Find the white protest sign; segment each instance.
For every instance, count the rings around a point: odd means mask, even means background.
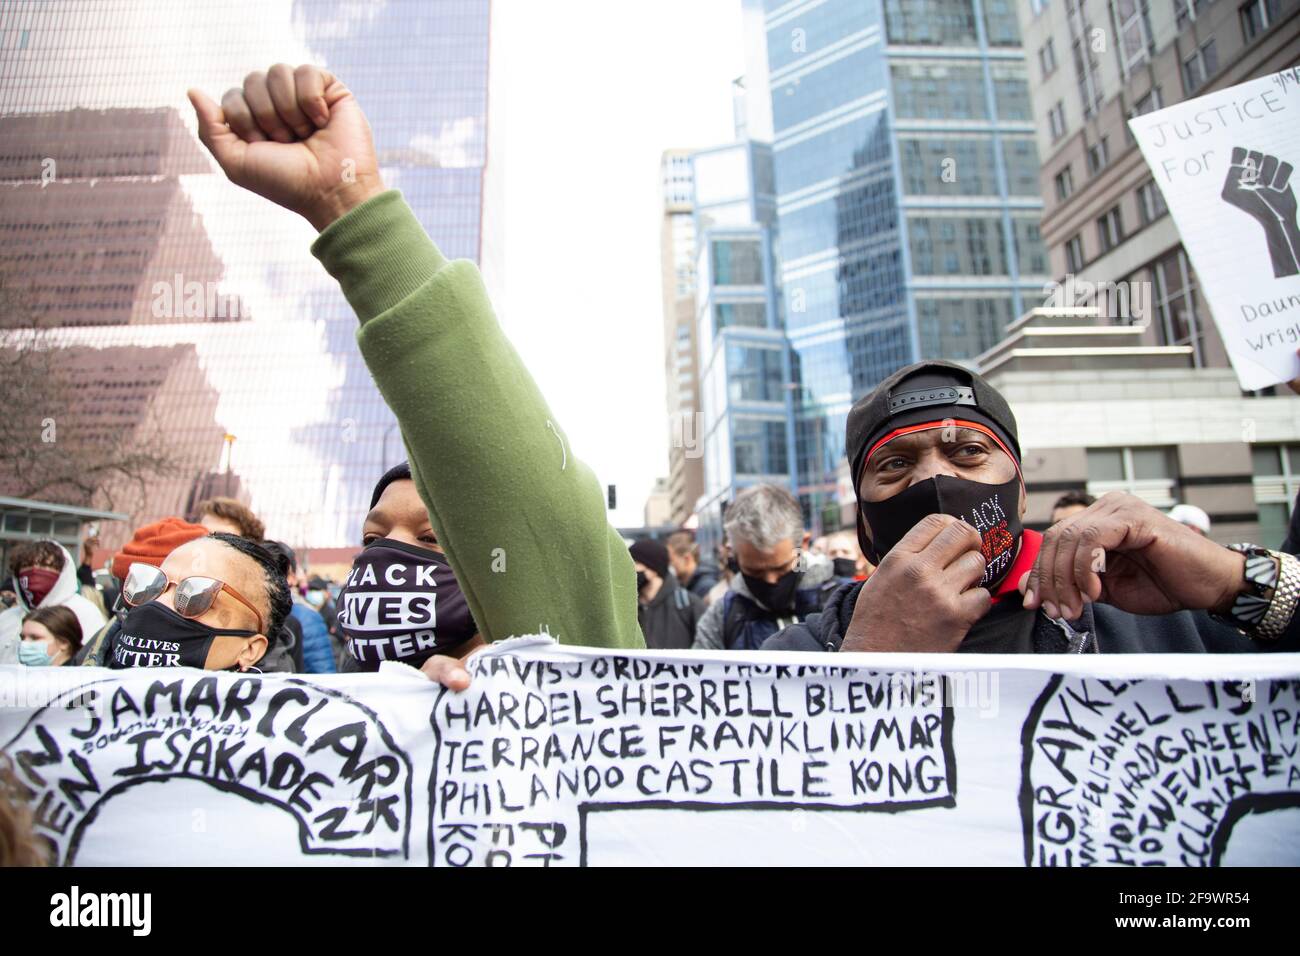
[[[1300,864],[1300,655],[1070,657],[911,655],[609,653],[526,639],[498,644],[471,659],[472,687],[452,694],[402,665],[386,663],[377,674],[268,677],[183,669],[0,668],[0,740],[59,863],[83,865],[180,864],[418,865],[815,864],[1143,865]]]
[[[1293,68],[1130,119],[1129,123],[1168,207],[1243,389],[1254,390],[1300,377],[1300,228],[1297,224],[1297,191],[1300,181],[1294,169],[1300,165],[1300,68]]]

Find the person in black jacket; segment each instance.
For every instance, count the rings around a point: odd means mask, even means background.
[[[701,561],[699,547],[691,531],[682,530],[669,535],[665,542],[668,552],[670,563],[681,587],[707,603],[707,595],[718,582],[720,576],[717,567],[708,562]]]
[[[845,445],[857,489],[859,541],[878,568],[868,580],[839,588],[821,612],[772,636],[763,649],[806,650],[1043,653],[1122,652],[1239,652],[1298,649],[1300,636],[1294,613],[1300,592],[1300,563],[1290,555],[1248,546],[1221,547],[1132,496],[1112,492],[1040,535],[1023,527],[1025,492],[1015,418],[1003,397],[976,374],[948,362],[922,362],[896,372],[850,410]]]
[[[652,539],[640,539],[632,544],[629,549],[637,573],[638,595],[638,618],[648,649],[686,649],[692,647],[697,624],[706,608],[699,598],[679,585],[674,575],[670,573],[669,552],[663,544]]]

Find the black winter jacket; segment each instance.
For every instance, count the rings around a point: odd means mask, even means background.
[[[707,609],[700,598],[678,584],[675,578],[670,574],[665,577],[659,590],[648,604],[638,606],[638,620],[645,639],[647,648],[664,650],[692,648],[696,625]]]
[[[990,646],[982,638],[995,628],[1004,636],[1020,630],[1023,636],[1017,643],[1025,650],[1040,653],[1224,653],[1275,651],[1294,651],[1300,648],[1300,621],[1294,620],[1286,633],[1276,641],[1249,640],[1233,628],[1219,623],[1202,611],[1180,611],[1169,615],[1138,616],[1104,604],[1085,605],[1083,616],[1070,624],[1076,635],[1072,637],[1040,611],[1024,610],[1017,593],[1000,600],[969,633],[959,652],[1005,651],[1007,646]],[[839,651],[864,581],[841,586],[831,597],[823,611],[787,628],[765,641],[762,650]],[[1082,642],[1076,636],[1086,634]]]

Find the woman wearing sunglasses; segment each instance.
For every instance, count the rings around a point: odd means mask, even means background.
[[[291,671],[292,667],[276,639],[292,606],[283,569],[261,545],[231,534],[215,533],[179,546],[157,567],[142,563],[130,564],[122,589],[122,600],[128,609],[112,641],[106,663],[110,668],[187,666],[211,670]]]

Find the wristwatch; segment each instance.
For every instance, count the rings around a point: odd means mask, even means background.
[[[1287,630],[1300,599],[1300,562],[1290,554],[1272,551],[1250,544],[1234,544],[1227,547],[1245,556],[1245,588],[1236,598],[1226,614],[1212,616],[1219,621],[1237,629],[1246,635],[1264,640],[1277,640]]]

